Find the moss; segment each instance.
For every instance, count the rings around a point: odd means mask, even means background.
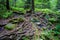
[[[10,23],[4,26],[6,27],[3,27],[7,30],[11,30],[15,28],[17,26],[14,24]]]
[[[47,9],[41,9],[35,8],[36,13],[37,12],[41,12],[46,14],[50,14],[55,13],[55,12],[51,10],[46,8]]]
[[[25,15],[26,11],[24,9],[24,8],[12,7],[11,6],[12,11],[22,13],[24,13]]]

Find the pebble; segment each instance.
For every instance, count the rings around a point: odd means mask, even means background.
[[[3,27],[0,27],[0,31],[3,31]]]

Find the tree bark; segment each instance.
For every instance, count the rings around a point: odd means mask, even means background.
[[[10,10],[9,4],[9,0],[6,0],[6,6],[7,10]]]
[[[32,0],[32,8],[31,9],[33,14],[34,12],[34,0]]]

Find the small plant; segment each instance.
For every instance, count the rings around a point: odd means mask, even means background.
[[[27,38],[26,36],[21,39],[25,40],[30,40],[28,36]]]
[[[55,21],[53,22],[57,21],[55,18],[49,18],[48,20],[52,22]]]
[[[59,37],[58,36],[54,36],[59,32],[57,32],[53,30],[49,30],[47,31],[48,30],[44,31],[41,32],[41,36],[40,37],[44,40],[59,40]]]

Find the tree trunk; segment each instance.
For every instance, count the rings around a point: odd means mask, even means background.
[[[32,0],[32,8],[31,9],[33,14],[34,12],[34,0]]]
[[[7,10],[10,10],[9,4],[9,0],[6,0],[6,6]]]

